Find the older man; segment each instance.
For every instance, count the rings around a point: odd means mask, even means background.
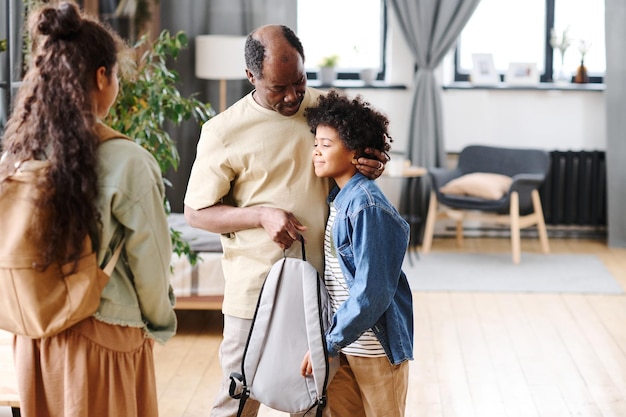
[[[311,160],[314,138],[303,115],[304,109],[314,105],[321,92],[307,87],[302,44],[292,30],[279,24],[259,27],[248,36],[245,47],[246,73],[255,90],[209,121],[203,127],[185,198],[185,217],[191,226],[222,234],[225,289],[223,305],[224,321],[224,338],[220,348],[220,357],[223,374],[222,388],[215,401],[211,417],[237,416],[238,401],[230,398],[228,391],[230,372],[240,372],[242,356],[262,284],[272,264],[283,256],[283,249],[289,249],[299,233],[305,237],[307,245],[307,258],[319,271],[323,271],[323,234],[328,211],[326,200],[331,185],[329,180],[315,176]],[[370,177],[378,177],[384,166],[385,156],[377,153],[380,160],[361,158],[356,167]],[[248,399],[243,416],[257,416],[259,403]]]

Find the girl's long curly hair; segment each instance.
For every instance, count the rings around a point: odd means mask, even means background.
[[[16,162],[32,159],[47,159],[51,164],[45,175],[38,183],[42,198],[35,202],[39,214],[34,219],[35,237],[42,248],[41,267],[45,268],[52,262],[75,262],[80,256],[86,236],[96,237],[101,220],[96,205],[97,192],[96,153],[99,140],[95,132],[96,117],[93,106],[92,94],[96,87],[96,70],[103,66],[110,77],[123,44],[120,38],[111,30],[92,18],[83,14],[74,3],[66,2],[56,6],[45,6],[33,12],[28,21],[33,44],[31,63],[16,99],[15,107],[6,127],[3,145],[6,154],[0,168],[0,179],[10,175]]]
[[[322,125],[336,129],[346,148],[351,151],[356,151],[359,157],[374,158],[364,152],[365,148],[370,148],[378,150],[386,155],[390,148],[391,138],[388,133],[389,120],[384,114],[374,109],[361,96],[351,99],[332,90],[327,94],[319,97],[316,106],[305,109],[304,114],[312,133],[316,133],[317,126]]]

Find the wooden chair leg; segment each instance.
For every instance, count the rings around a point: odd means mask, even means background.
[[[533,204],[533,208],[537,219],[537,223],[538,233],[543,254],[548,254],[550,251],[548,237],[544,217],[540,197],[538,190],[533,190],[531,195]]]
[[[521,260],[521,250],[520,227],[519,200],[519,195],[516,191],[511,193],[510,208],[510,225],[511,235],[512,257],[514,264],[519,264]]]
[[[457,247],[461,249],[464,245],[463,226],[463,221],[458,219],[455,223],[456,227],[455,226],[456,234],[456,239]]]
[[[425,225],[424,234],[422,245],[422,253],[426,254],[430,252],[431,247],[434,233],[434,228],[437,217],[438,205],[435,191],[431,191],[428,210],[427,217]]]

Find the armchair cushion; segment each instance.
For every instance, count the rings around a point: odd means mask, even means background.
[[[513,180],[511,177],[505,175],[493,173],[475,172],[457,178],[450,181],[440,188],[440,192],[445,194],[471,196],[489,200],[500,200],[509,190]]]

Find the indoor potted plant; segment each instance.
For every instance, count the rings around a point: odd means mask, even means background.
[[[336,70],[335,68],[339,60],[339,55],[330,55],[323,58],[322,59],[319,64],[319,69],[318,78],[322,85],[332,85],[336,78]]]
[[[182,31],[173,36],[165,29],[154,42],[148,44],[147,35],[142,36],[132,49],[136,52],[145,50],[138,61],[130,59],[122,65],[119,93],[117,99],[105,121],[107,125],[129,136],[153,155],[159,164],[167,186],[171,185],[164,176],[171,169],[177,169],[179,161],[176,145],[164,127],[166,121],[176,125],[192,118],[201,125],[215,114],[211,105],[200,101],[194,95],[183,97],[176,86],[179,80],[178,73],[168,68],[167,63],[169,59],[176,59],[180,51],[188,46],[188,38]],[[173,251],[179,255],[187,255],[191,263],[195,263],[196,255],[190,248],[189,244],[182,239],[179,231],[170,228]],[[166,198],[164,202],[166,213],[170,213],[169,202]]]

